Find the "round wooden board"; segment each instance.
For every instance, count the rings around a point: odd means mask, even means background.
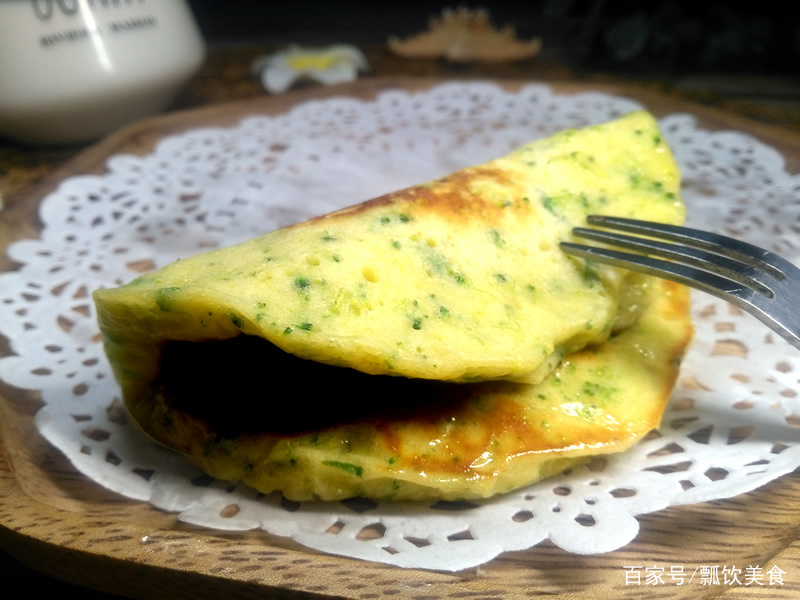
[[[554,598],[634,598],[654,596],[665,598],[800,598],[800,475],[794,472],[753,492],[732,499],[670,509],[641,517],[641,532],[633,543],[613,553],[587,556],[569,554],[547,542],[526,551],[504,554],[483,566],[454,574],[404,569],[320,554],[262,532],[229,533],[192,527],[144,503],[128,500],[89,481],[37,433],[33,418],[40,404],[35,394],[0,383],[0,544],[19,560],[39,570],[71,582],[135,598],[171,597],[192,598],[298,598],[327,596],[351,598],[543,597]],[[4,249],[15,240],[37,237],[36,208],[41,198],[67,176],[103,172],[107,157],[120,153],[145,155],[163,137],[200,126],[231,126],[248,114],[280,114],[302,101],[336,95],[367,99],[388,88],[425,89],[439,81],[414,79],[367,79],[356,83],[210,107],[156,117],[121,130],[81,153],[42,183],[13,199],[0,215],[0,245]],[[634,87],[607,85],[590,89],[637,99],[656,115],[683,112],[693,113],[704,128],[746,131],[784,154],[789,172],[800,172],[800,137],[753,121]],[[748,585],[724,585],[722,567],[744,569],[759,566],[762,577]],[[719,568],[720,583],[704,585],[701,576],[705,566]],[[583,93],[589,89],[573,83],[552,85],[557,93]],[[662,580],[650,585],[647,576],[649,566],[665,569]],[[771,585],[767,572],[775,565],[784,573],[781,582]],[[683,586],[669,575],[673,567],[687,574]],[[0,266],[4,271],[16,267],[2,252]],[[502,83],[511,89],[530,82]],[[1,353],[11,352],[5,343]]]

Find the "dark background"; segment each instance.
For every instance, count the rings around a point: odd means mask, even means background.
[[[800,56],[800,22],[791,3],[771,0],[716,1],[529,0],[516,2],[461,3],[468,8],[486,7],[495,26],[514,25],[520,38],[540,37],[543,41],[543,57],[587,69],[598,68],[626,71],[648,70],[694,72],[729,70],[763,73],[797,73]],[[441,14],[442,8],[458,6],[458,2],[358,2],[341,0],[333,2],[271,2],[263,0],[188,0],[208,42],[221,43],[231,40],[280,45],[290,43],[308,44],[344,42],[365,45],[384,44],[390,35],[404,37],[426,29],[430,16]]]

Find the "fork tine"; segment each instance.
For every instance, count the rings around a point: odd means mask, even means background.
[[[637,271],[667,279],[692,287],[696,288],[729,301],[734,297],[740,300],[747,301],[756,293],[746,284],[699,268],[637,254],[629,253],[611,249],[584,245],[567,242],[561,242],[560,246],[567,253],[575,256]]]
[[[607,244],[679,261],[741,283],[768,297],[774,297],[774,292],[769,286],[770,280],[765,270],[754,266],[750,263],[746,264],[723,255],[687,245],[679,245],[646,238],[629,236],[600,230],[581,228],[573,228],[573,234],[579,237]]]
[[[731,238],[699,230],[621,218],[600,216],[591,216],[587,219],[591,224],[638,234],[646,237],[634,237],[596,229],[574,228],[574,233],[578,236],[634,250],[638,253],[624,252],[606,247],[589,246],[568,242],[561,242],[560,246],[568,254],[672,280],[703,291],[732,303],[751,313],[794,346],[800,350],[800,269],[785,258],[759,247]],[[672,260],[663,260],[649,255],[665,257]]]
[[[632,219],[599,215],[590,215],[587,219],[588,224],[681,243],[689,247],[702,248],[716,254],[741,261],[762,270],[767,271],[780,279],[784,277],[788,262],[780,256],[760,247],[732,238],[707,231]]]

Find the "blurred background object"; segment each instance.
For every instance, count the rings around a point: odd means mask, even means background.
[[[312,80],[327,86],[356,80],[360,72],[368,70],[368,63],[362,52],[355,46],[343,44],[322,47],[305,47],[294,45],[278,52],[255,59],[251,66],[251,72],[259,79],[266,90],[272,93],[282,93],[288,91],[297,81]]]
[[[201,66],[205,50],[203,40],[185,0],[139,0],[135,2],[93,2],[70,0],[0,2],[0,132],[16,140],[33,144],[66,144],[93,140],[125,124],[160,111],[172,101],[179,90]]]
[[[393,53],[410,58],[442,58],[457,63],[484,62],[509,62],[534,57],[541,48],[541,41],[538,37],[527,41],[518,39],[513,25],[506,25],[501,28],[494,27],[487,9],[478,9],[472,10],[460,5],[457,9],[445,8],[439,16],[432,16],[429,21],[428,29],[424,31],[406,38],[389,37],[388,46]]]

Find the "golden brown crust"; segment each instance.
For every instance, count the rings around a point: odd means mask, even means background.
[[[371,212],[380,207],[391,207],[398,211],[406,211],[417,216],[428,215],[440,217],[455,225],[466,222],[484,221],[488,223],[499,223],[509,211],[507,206],[488,196],[469,191],[481,187],[493,187],[503,190],[505,195],[510,198],[520,199],[525,196],[526,190],[512,172],[495,163],[488,166],[472,167],[461,170],[424,185],[419,185],[389,193],[379,197],[327,214],[316,217],[293,227],[304,227],[307,223],[320,222],[330,222]]]

